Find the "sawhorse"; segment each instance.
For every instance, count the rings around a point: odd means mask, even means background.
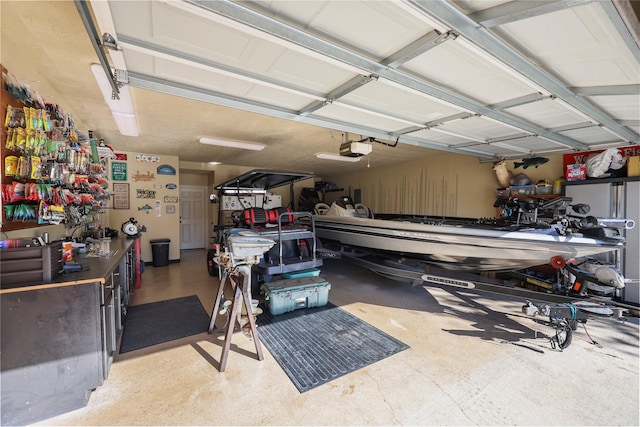
[[[220,361],[220,373],[225,370],[232,339],[234,331],[239,308],[241,303],[243,304],[247,314],[247,318],[250,326],[251,334],[259,361],[263,361],[263,355],[259,339],[255,318],[251,304],[251,299],[248,292],[251,288],[251,265],[244,265],[234,268],[225,268],[222,275],[211,317],[208,332],[211,333],[215,328],[215,322],[226,285],[228,281],[234,289],[234,297],[225,331],[225,335],[222,353]]]

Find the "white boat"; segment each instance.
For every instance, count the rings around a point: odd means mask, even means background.
[[[314,216],[316,234],[322,242],[331,241],[369,251],[390,253],[404,257],[424,260],[445,269],[472,271],[506,271],[523,269],[538,265],[560,263],[573,258],[590,257],[623,248],[625,243],[619,229],[634,227],[633,221],[609,222],[591,217],[576,218],[569,216],[544,220],[537,216],[545,210],[524,216],[517,222],[499,219],[488,220],[442,217],[424,217],[412,215],[370,215],[365,207],[354,204],[348,196],[342,196],[330,206],[320,204]],[[562,198],[558,202],[546,203],[545,209],[563,213],[569,207],[570,199]]]

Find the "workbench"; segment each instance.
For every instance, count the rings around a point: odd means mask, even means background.
[[[92,391],[102,384],[107,377],[117,346],[117,340],[122,330],[129,300],[133,273],[132,249],[135,239],[119,238],[111,240],[109,257],[93,257],[86,255],[77,255],[73,258],[83,266],[83,271],[61,274],[49,283],[25,285],[11,285],[0,289],[1,343],[0,379],[1,399],[1,425],[29,424],[86,406]]]

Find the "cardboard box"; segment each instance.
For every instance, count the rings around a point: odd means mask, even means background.
[[[640,156],[632,156],[628,158],[627,163],[627,176],[632,177],[636,176],[640,176]]]
[[[586,164],[571,164],[566,166],[565,177],[567,181],[575,181],[586,180]]]

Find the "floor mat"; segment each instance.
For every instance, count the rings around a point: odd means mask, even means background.
[[[120,354],[208,331],[209,317],[196,294],[186,297],[132,306],[128,308],[127,316],[121,343]]]
[[[324,307],[307,309],[301,309],[273,317],[266,309],[257,319],[259,327],[258,331],[261,340],[301,393],[390,356],[410,347],[338,307],[330,303]]]

